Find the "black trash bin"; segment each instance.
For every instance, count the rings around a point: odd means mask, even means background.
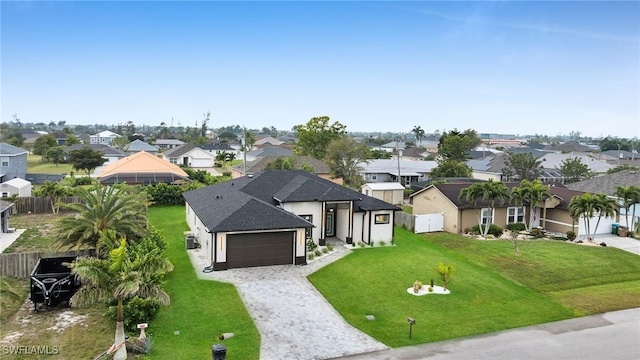
[[[225,360],[226,356],[226,352],[227,350],[225,345],[221,344],[214,344],[216,345],[212,345],[212,350],[213,360]]]

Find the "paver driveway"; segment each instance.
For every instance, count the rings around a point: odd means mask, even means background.
[[[312,285],[305,277],[325,265],[347,254],[349,250],[341,246],[336,246],[336,251],[305,266],[284,265],[230,270],[210,273],[202,273],[202,269],[208,265],[201,250],[188,252],[200,278],[228,282],[235,285],[261,336],[260,358],[265,360],[276,359],[324,359],[385,349],[388,347],[348,324]]]

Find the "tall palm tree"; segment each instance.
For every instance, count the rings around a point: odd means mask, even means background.
[[[578,222],[581,217],[584,219],[586,231],[586,237],[588,241],[592,241],[602,216],[613,216],[618,212],[617,205],[614,200],[608,198],[602,194],[596,194],[586,193],[581,196],[576,196],[572,198],[569,207],[569,211],[572,217]],[[592,233],[591,230],[591,221],[597,213],[598,219]]]
[[[101,242],[101,232],[107,230],[113,230],[116,238],[127,238],[134,241],[146,235],[148,220],[147,210],[148,198],[145,192],[137,192],[133,187],[125,185],[116,185],[105,187],[97,184],[91,188],[76,188],[76,195],[82,199],[81,203],[65,204],[61,205],[77,214],[74,216],[70,216],[59,219],[54,225],[54,233],[57,237],[59,248],[67,248],[78,249],[84,247],[95,247],[100,257],[110,248]]]
[[[123,306],[123,300],[135,296],[146,298],[151,298],[163,305],[167,305],[171,302],[168,294],[162,290],[162,279],[165,274],[173,269],[173,265],[164,257],[152,252],[137,252],[133,254],[128,253],[126,239],[121,239],[118,247],[110,251],[108,260],[88,257],[82,257],[75,260],[72,264],[72,272],[78,276],[84,285],[79,290],[72,299],[80,306],[114,298],[118,301],[117,320],[114,345],[107,351],[114,354],[113,359],[127,359],[125,340]],[[103,236],[112,237],[113,233],[103,232]]]
[[[478,202],[481,200],[488,203],[488,210],[492,215],[497,204],[504,204],[505,200],[509,197],[509,191],[505,184],[501,182],[490,181],[475,183],[461,191],[459,195],[459,199],[464,199],[469,203],[473,204],[477,211],[478,215],[478,221],[483,237],[487,236],[491,223],[486,223],[483,228],[482,220],[482,208],[478,208]]]
[[[529,206],[529,222],[525,224],[527,231],[531,231],[538,203],[550,196],[549,188],[539,180],[531,181],[523,180],[519,187],[514,187],[511,191],[510,198],[516,205],[521,206],[528,202]]]
[[[420,127],[422,126],[414,126],[414,127],[412,131],[415,136],[417,143],[417,145],[415,146],[420,147],[421,145],[421,139],[423,139],[425,134],[425,131]]]
[[[632,230],[634,229],[636,204],[640,202],[640,187],[634,184],[627,186],[615,186],[615,195],[622,200],[622,207],[625,208],[625,222],[627,227]],[[632,215],[631,220],[631,224],[629,224],[629,213],[633,214]]]

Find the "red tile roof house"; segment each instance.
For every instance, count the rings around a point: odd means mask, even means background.
[[[488,207],[489,202],[480,200],[476,206],[459,197],[460,191],[472,184],[466,183],[447,183],[430,185],[410,195],[414,215],[443,213],[443,228],[446,232],[462,234],[478,224],[478,210],[482,211],[483,218],[491,219],[491,223],[506,228],[507,224],[528,221],[529,217],[529,205],[517,206],[507,199],[503,205],[496,204],[493,214],[489,214]],[[552,196],[546,199],[535,207],[534,227],[540,227],[550,232],[564,234],[568,231],[574,231],[579,236],[585,233],[584,218],[577,222],[570,216],[569,207],[571,199],[575,196],[582,196],[584,192],[571,190],[557,186],[550,186],[549,190]],[[602,218],[597,230],[597,234],[610,232],[612,223],[616,222],[616,218]],[[514,187],[519,186],[519,183],[505,183],[510,190]],[[596,218],[591,224],[595,224]]]
[[[267,170],[256,174],[235,179],[184,193],[187,224],[202,246],[214,271],[246,267],[291,264],[306,264],[306,242],[309,238],[319,245],[324,245],[327,238],[334,238],[348,243],[361,242],[368,244],[383,241],[390,243],[394,235],[394,212],[402,210],[396,206],[349,189],[317,176],[300,170]]]

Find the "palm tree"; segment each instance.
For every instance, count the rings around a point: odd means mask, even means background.
[[[51,206],[52,211],[54,214],[58,213],[60,207],[57,203],[61,197],[68,194],[68,188],[64,186],[57,182],[51,182],[47,179],[45,183],[41,186],[40,191],[43,194],[49,199]]]
[[[514,187],[511,191],[510,198],[516,205],[521,206],[527,202],[529,205],[529,220],[528,225],[525,221],[526,230],[530,232],[532,229],[536,208],[538,203],[543,201],[545,198],[550,197],[549,188],[539,180],[531,181],[523,180],[519,187]]]
[[[478,208],[478,204],[479,200],[486,202],[488,201],[488,209],[490,214],[493,214],[496,204],[496,200],[500,204],[504,204],[505,200],[509,197],[509,191],[505,184],[501,182],[490,181],[476,183],[462,190],[459,195],[459,199],[464,199],[475,207],[478,213],[479,226],[481,230],[483,237],[486,237],[489,231],[490,223],[482,225],[482,208]]]
[[[110,251],[108,260],[88,257],[82,257],[75,260],[72,264],[72,272],[79,277],[83,285],[73,298],[80,306],[110,299],[112,297],[117,299],[118,305],[116,330],[114,343],[107,353],[114,354],[113,359],[127,359],[125,341],[123,307],[123,300],[136,296],[144,298],[151,298],[163,305],[168,305],[170,301],[169,295],[162,290],[162,279],[165,274],[173,269],[173,265],[164,256],[158,256],[157,252],[144,252],[128,253],[126,240],[122,238],[118,247]],[[113,232],[102,232],[103,237],[113,237]]]
[[[415,136],[417,143],[417,147],[420,147],[421,145],[421,139],[423,139],[425,134],[425,131],[420,127],[422,126],[414,126],[413,130],[412,131]]]
[[[600,221],[602,217],[611,217],[615,216],[619,214],[619,206],[614,199],[612,199],[603,194],[596,194],[597,201],[596,206],[596,210],[598,214],[598,218],[594,230],[594,236],[597,231]]]
[[[622,200],[622,207],[625,208],[625,219],[626,225],[629,229],[633,230],[635,221],[635,212],[636,204],[640,202],[640,187],[634,184],[627,186],[615,186],[615,195]],[[633,214],[632,215],[631,220],[631,224],[629,224],[629,213]]]
[[[613,216],[619,211],[614,200],[608,198],[603,194],[596,194],[586,193],[581,196],[576,196],[572,198],[569,207],[569,211],[572,217],[578,222],[581,217],[584,218],[586,231],[586,237],[589,241],[593,241],[593,236],[596,232],[601,218],[604,216],[608,217]],[[598,218],[592,234],[591,229],[591,221],[597,212]]]
[[[78,249],[84,247],[95,247],[100,257],[109,246],[101,240],[101,232],[105,230],[113,230],[116,238],[124,237],[134,241],[146,235],[148,222],[147,210],[148,198],[145,192],[136,192],[133,187],[125,185],[116,185],[105,187],[97,184],[92,188],[76,188],[76,195],[80,197],[83,202],[63,205],[62,206],[78,214],[59,219],[54,225],[54,232],[57,236],[59,248],[69,248]]]

